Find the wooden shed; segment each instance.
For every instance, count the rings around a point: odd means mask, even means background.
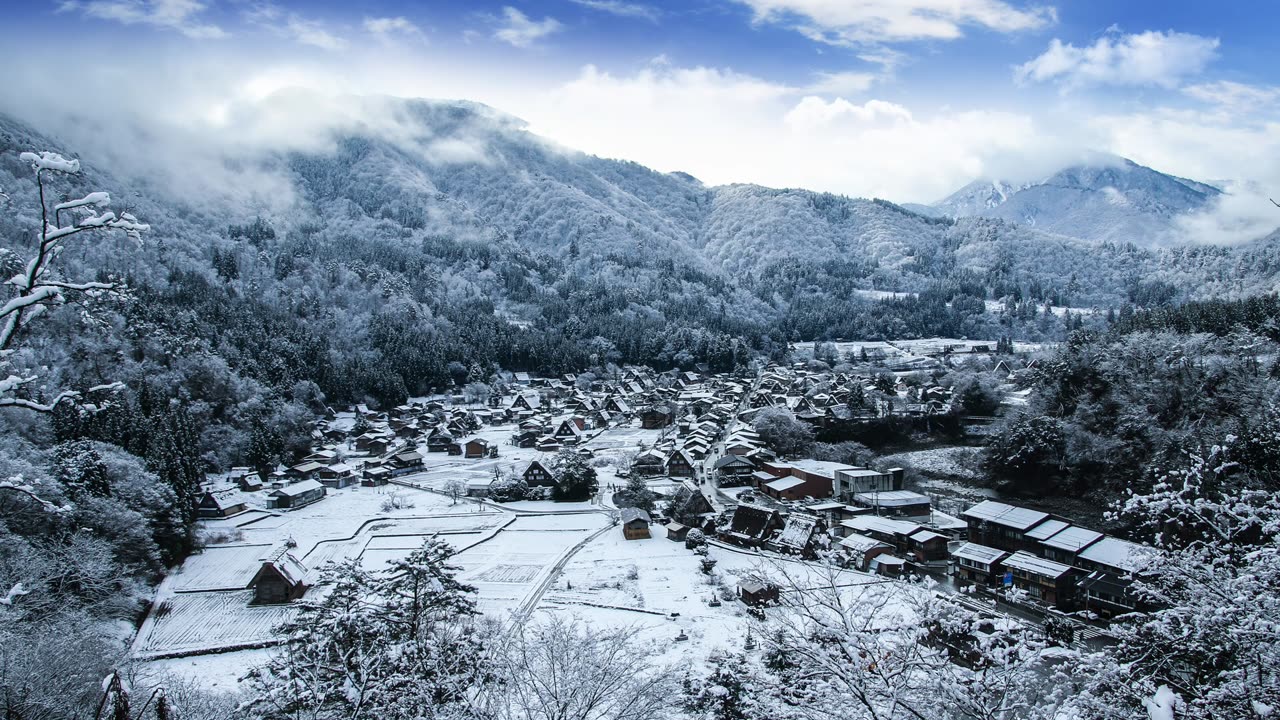
[[[622,508],[621,513],[621,524],[624,536],[626,540],[647,539],[651,537],[649,526],[651,521],[648,513],[642,509],[634,508]]]

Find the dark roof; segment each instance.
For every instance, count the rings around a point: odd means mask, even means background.
[[[775,515],[774,511],[764,508],[747,504],[740,504],[735,508],[731,522],[730,531],[749,538],[762,539],[770,529]]]

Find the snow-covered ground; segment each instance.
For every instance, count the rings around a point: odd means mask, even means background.
[[[499,459],[470,460],[438,453],[426,453],[424,471],[401,478],[410,485],[332,490],[323,501],[291,512],[255,510],[227,519],[206,522],[206,535],[226,538],[190,559],[159,586],[155,608],[139,630],[133,651],[153,668],[199,679],[204,684],[232,691],[246,671],[269,658],[270,649],[247,647],[271,643],[273,628],[292,614],[289,606],[250,606],[248,585],[268,551],[292,542],[293,552],[313,573],[331,562],[353,560],[373,570],[416,549],[428,536],[438,535],[458,548],[459,579],[476,587],[480,610],[502,620],[534,621],[549,614],[568,614],[600,626],[629,626],[651,640],[661,663],[700,660],[716,649],[741,650],[749,624],[745,609],[735,598],[738,581],[747,574],[778,574],[774,563],[808,573],[807,566],[793,561],[775,561],[756,553],[716,546],[709,553],[718,563],[710,577],[700,571],[701,557],[680,543],[667,541],[663,527],[653,524],[651,539],[626,540],[612,516],[607,492],[587,503],[534,501],[500,504],[453,498],[443,492],[452,480],[482,480],[526,460],[549,456],[506,444],[513,427],[487,428],[479,434],[500,445]],[[659,432],[624,427],[593,434],[590,440],[602,489],[621,484],[615,473],[619,458],[659,439]],[[880,578],[849,571],[848,586],[885,582]],[[650,484],[659,492],[676,487],[671,480],[656,479]],[[722,598],[719,606],[708,605],[713,595]],[[398,509],[389,509],[387,501],[395,496]],[[688,641],[674,640],[683,631]]]

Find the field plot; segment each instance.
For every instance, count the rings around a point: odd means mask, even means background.
[[[477,587],[479,605],[483,612],[500,614],[518,607],[550,575],[559,559],[593,532],[607,525],[610,520],[599,514],[551,515],[539,517],[523,516],[489,540],[462,551],[453,560],[462,570],[458,579]]]
[[[214,546],[190,557],[177,572],[170,576],[169,589],[175,592],[226,590],[244,590],[261,566],[261,558],[272,549],[270,544]]]
[[[249,606],[253,591],[209,592],[175,594],[159,602],[141,629],[134,647],[139,655],[172,655],[185,652],[247,646],[273,642],[273,628],[291,617],[295,610],[287,605]]]

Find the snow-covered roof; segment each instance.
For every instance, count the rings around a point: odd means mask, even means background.
[[[1111,537],[1105,537],[1079,553],[1079,558],[1110,567],[1130,572],[1137,572],[1141,566],[1139,554],[1143,549],[1142,545]]]
[[[910,534],[910,539],[920,543],[924,543],[935,540],[945,539],[945,536],[930,530],[923,528],[921,528]]]
[[[1041,523],[1025,533],[1026,538],[1038,540],[1044,540],[1065,529],[1071,526],[1063,520],[1050,519]]]
[[[1102,533],[1085,528],[1071,526],[1042,541],[1043,545],[1070,552],[1076,552],[1087,547],[1103,537]]]
[[[994,501],[986,500],[966,510],[962,515],[967,518],[989,521],[996,524],[1025,531],[1050,517],[1045,513]]]
[[[966,559],[986,565],[990,565],[998,561],[1007,554],[1005,551],[974,543],[965,543],[951,553],[954,558]]]
[[[1020,550],[1004,560],[1003,564],[1007,567],[1050,578],[1057,578],[1071,571],[1071,567],[1066,565],[1035,556]]]
[[[804,459],[791,462],[791,467],[811,473],[833,478],[836,472],[850,468],[847,464],[809,459]]]
[[[777,542],[781,545],[797,548],[802,548],[806,546],[812,537],[817,521],[817,517],[801,514],[793,514],[788,517],[783,529],[777,537]]]
[[[297,496],[324,487],[320,482],[313,480],[307,480],[285,486],[272,492],[271,495]]]
[[[898,490],[894,491],[857,493],[854,497],[856,501],[867,506],[894,507],[899,507],[922,504],[926,505],[930,504],[930,500],[927,496],[911,491]]]
[[[776,479],[767,483],[766,487],[778,492],[784,491],[804,484],[805,481],[799,478],[790,477]]]
[[[865,515],[842,521],[840,525],[858,531],[873,531],[882,533],[907,536],[921,527],[914,523],[895,520],[877,516]]]
[[[840,541],[839,545],[853,552],[865,553],[877,547],[891,547],[885,543],[863,535],[855,533],[851,533],[850,535]]]
[[[821,512],[840,509],[846,507],[843,503],[831,501],[822,502],[807,506],[805,509],[810,511]]]

